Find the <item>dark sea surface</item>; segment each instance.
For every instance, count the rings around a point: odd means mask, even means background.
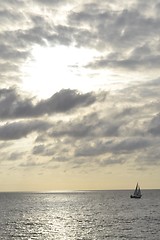
[[[45,240],[82,240],[125,239],[135,239],[160,240],[160,190],[145,190],[141,199],[130,199],[130,195],[133,191],[97,191],[54,193],[0,193],[0,239],[6,240],[15,239],[24,239],[28,240],[32,239]]]

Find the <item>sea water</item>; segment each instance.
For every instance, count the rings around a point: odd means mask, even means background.
[[[160,190],[145,190],[141,199],[131,199],[130,195],[133,191],[86,191],[76,192],[54,193],[0,193],[0,239],[6,240],[15,239],[28,240],[32,239],[45,240],[82,240],[125,239],[129,240],[134,239],[160,240]]]

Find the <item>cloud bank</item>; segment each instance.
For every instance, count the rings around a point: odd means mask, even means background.
[[[159,90],[160,84],[159,72],[160,58],[159,34],[160,28],[160,19],[159,14],[160,4],[158,0],[152,1],[108,1],[78,1],[36,0],[32,1],[14,0],[2,0],[0,4],[0,52],[1,56],[0,67],[0,79],[1,83],[0,96],[0,148],[2,152],[0,162],[17,162],[18,167],[39,166],[54,166],[58,163],[67,164],[71,169],[76,167],[80,168],[93,165],[101,168],[118,165],[130,166],[131,161],[134,166],[149,168],[160,164],[160,154],[159,150],[160,134]],[[102,71],[111,71],[116,78],[129,83],[119,89],[110,90],[106,87],[92,91],[82,92],[77,89],[62,89],[46,99],[39,99],[31,93],[24,93],[21,88],[23,77],[22,66],[28,61],[33,60],[32,51],[35,46],[51,47],[62,46],[73,46],[79,49],[88,49],[98,51],[99,55],[94,57],[83,68],[90,71],[90,86],[92,83],[94,74],[98,76]],[[17,145],[22,146],[19,142],[26,140],[28,145],[22,149],[18,149]],[[106,77],[106,82],[110,79]],[[85,79],[83,80],[85,86]]]

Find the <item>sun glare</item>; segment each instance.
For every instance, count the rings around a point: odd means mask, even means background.
[[[38,96],[44,98],[51,96],[55,92],[60,90],[64,88],[78,89],[84,91],[88,91],[92,80],[88,81],[85,80],[89,80],[90,70],[84,67],[87,63],[91,61],[98,53],[96,51],[83,49],[83,48],[68,47],[62,46],[52,48],[48,47],[38,47],[38,46],[33,49],[32,54],[32,60],[24,65],[22,70],[23,72],[23,78],[22,85],[23,89],[37,95]]]

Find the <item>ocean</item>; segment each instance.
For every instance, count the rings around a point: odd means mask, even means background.
[[[132,191],[127,190],[121,191],[87,191],[47,193],[0,193],[0,239],[7,240],[17,239],[26,240],[36,239],[41,240],[98,240],[135,239],[160,240],[160,190],[144,190],[142,193],[143,195],[141,199],[131,199],[130,195]]]

